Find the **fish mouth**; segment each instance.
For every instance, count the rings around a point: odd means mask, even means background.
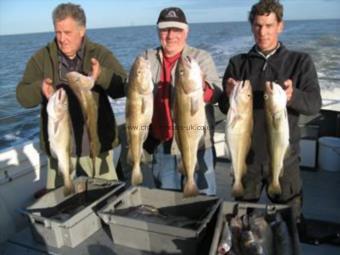
[[[65,97],[65,92],[63,88],[59,88],[61,89],[58,89],[56,93],[57,93],[57,97],[58,101],[62,101]]]
[[[60,91],[62,90],[58,91],[58,95],[56,96],[58,96],[58,100],[61,100],[62,95],[61,94],[62,92]]]

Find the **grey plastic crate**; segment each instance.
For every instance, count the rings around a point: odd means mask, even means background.
[[[285,254],[296,255],[300,255],[300,248],[296,225],[293,219],[292,212],[290,206],[286,205],[272,204],[271,205],[250,203],[240,202],[224,202],[220,208],[218,213],[216,225],[211,244],[210,248],[209,255],[216,255],[218,247],[221,237],[223,227],[225,223],[224,219],[227,214],[232,214],[236,204],[238,205],[239,215],[243,215],[247,213],[247,211],[255,209],[258,210],[263,211],[263,213],[267,212],[272,214],[276,213],[280,213],[283,219],[287,225],[289,234],[291,249],[291,253],[283,253]],[[274,250],[272,254],[277,254]]]
[[[112,199],[116,195],[120,194],[124,189],[125,184],[118,181],[110,181],[99,179],[84,177],[78,177],[74,182],[76,193],[64,198],[63,191],[63,187],[50,191],[33,204],[26,208],[24,212],[28,217],[31,223],[31,228],[34,239],[46,245],[58,248],[64,246],[75,247],[101,228],[101,220],[95,212],[104,205],[107,199]]]
[[[200,243],[205,237],[209,225],[215,224],[216,218],[213,222],[213,216],[217,213],[222,201],[216,197],[200,196],[189,198],[183,198],[183,193],[140,187],[132,187],[124,192],[115,200],[98,212],[100,217],[109,225],[114,244],[120,245],[136,249],[142,251],[160,254],[197,254]],[[122,211],[128,212],[130,208],[140,205],[149,205],[155,207],[165,217],[163,221],[152,220],[147,217],[143,219],[136,217],[126,216]],[[166,222],[169,218],[178,217],[181,219],[187,219],[193,222],[190,227],[171,223],[172,221]]]

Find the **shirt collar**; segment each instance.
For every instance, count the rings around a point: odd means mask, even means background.
[[[80,48],[77,52],[76,54],[76,58],[80,59],[78,60],[83,60],[84,54],[84,47],[85,49],[84,44],[85,46],[84,39]],[[61,57],[62,61],[66,58],[66,59],[70,60],[59,48],[58,46],[57,48],[57,52],[59,57]]]
[[[279,41],[277,45],[271,52],[270,52],[266,54],[264,54],[257,46],[256,44],[255,46],[255,50],[258,54],[262,56],[266,59],[267,59],[276,53],[276,52],[280,47],[281,45]]]

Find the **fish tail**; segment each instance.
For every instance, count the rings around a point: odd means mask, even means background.
[[[186,172],[184,168],[183,162],[181,159],[178,165],[178,170],[181,174],[186,175]]]
[[[273,181],[269,184],[268,189],[268,194],[272,197],[274,197],[276,195],[280,195],[282,191],[281,192],[281,187],[279,182],[278,181],[276,182],[277,181]]]
[[[141,171],[140,164],[136,163],[135,162],[132,170],[131,183],[131,184],[135,186],[142,183],[143,181],[143,176]]]
[[[242,197],[244,193],[244,188],[242,182],[240,181],[236,182],[236,180],[233,185],[232,191],[232,195],[237,198],[238,197]]]
[[[185,184],[183,194],[184,197],[193,197],[198,195],[199,194],[195,181],[192,179],[188,179],[186,183]]]

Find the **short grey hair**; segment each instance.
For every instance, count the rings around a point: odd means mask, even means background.
[[[85,13],[82,7],[79,5],[74,4],[70,3],[62,3],[64,4],[59,4],[54,10],[52,14],[53,22],[54,26],[58,20],[59,21],[66,19],[68,17],[74,18],[73,19],[81,26],[86,27],[86,18]]]

